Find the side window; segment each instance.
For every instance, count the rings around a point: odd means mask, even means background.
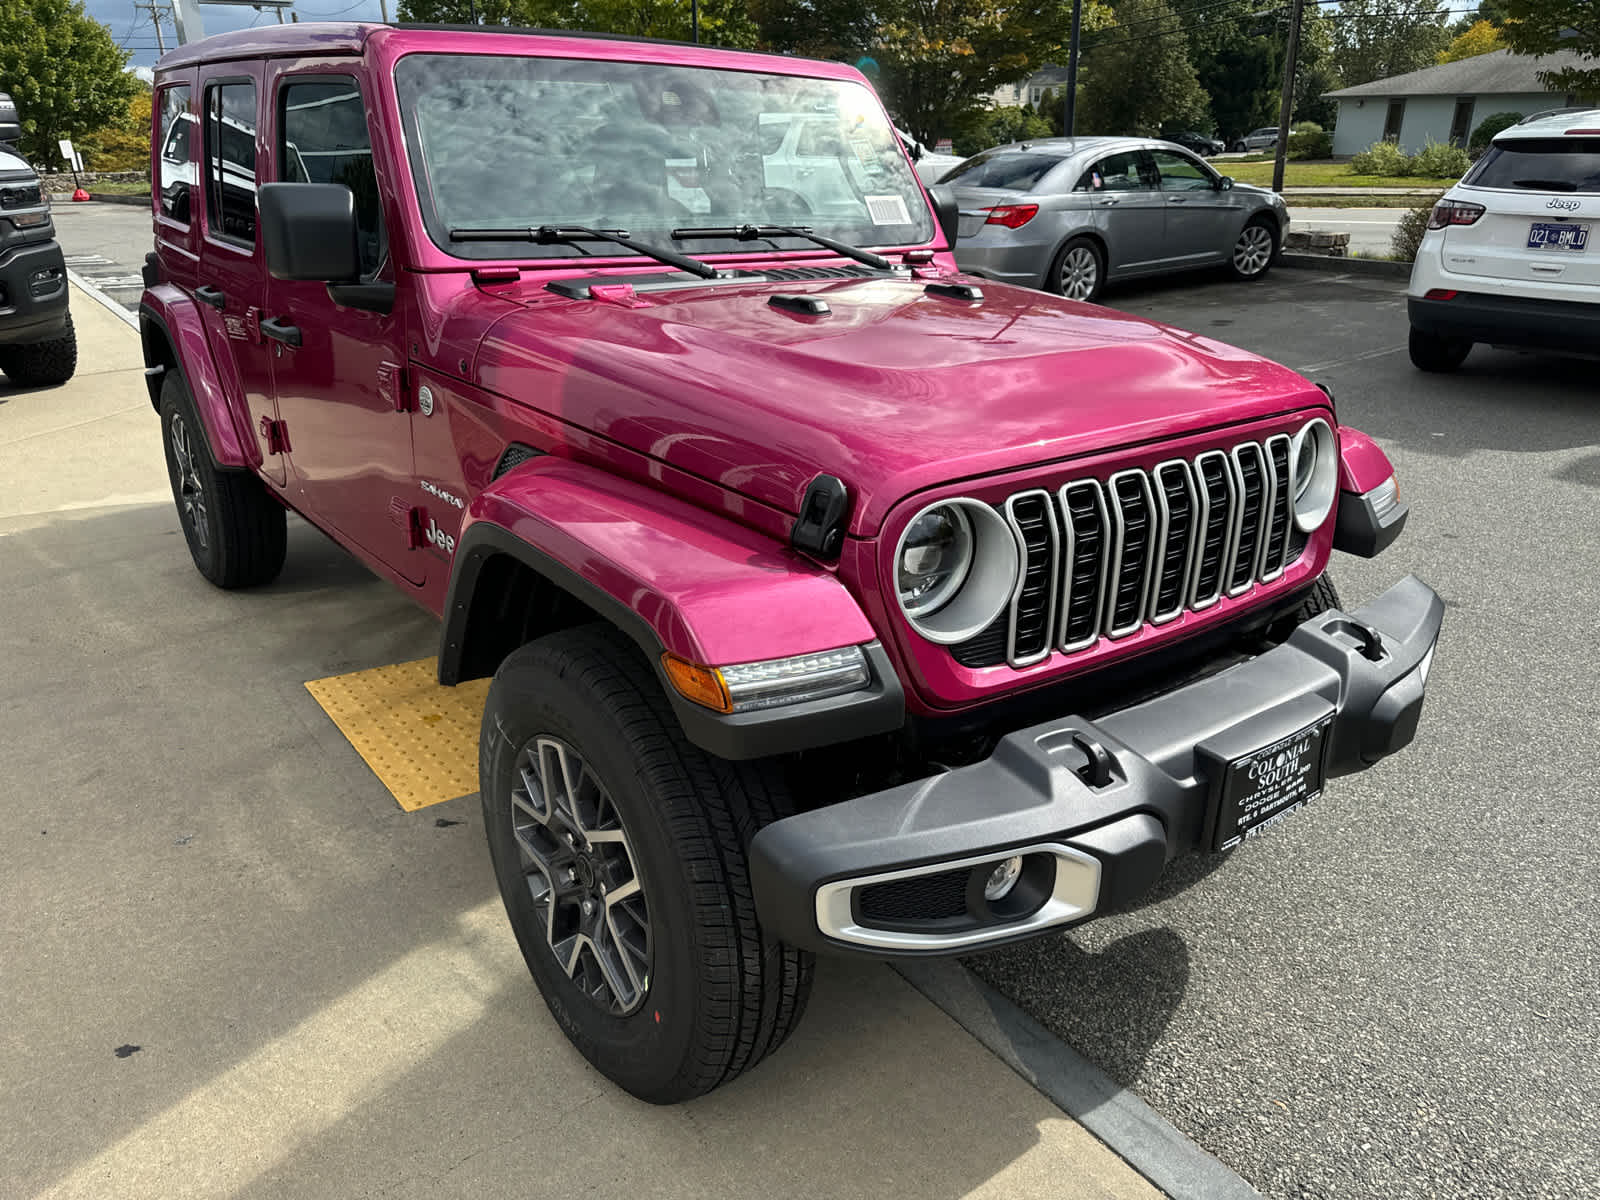
[[[1151,151],[1159,172],[1159,186],[1163,192],[1181,192],[1213,189],[1212,177],[1206,169],[1189,157],[1165,150],[1156,149]]]
[[[211,233],[224,239],[253,246],[255,237],[256,149],[255,139],[257,123],[256,94],[254,82],[241,81],[210,85],[206,90],[205,146],[207,222]]]
[[[197,120],[189,110],[189,85],[178,85],[162,89],[159,110],[159,160],[157,165],[158,191],[161,214],[173,220],[186,224],[191,220],[191,194],[196,174],[193,158],[193,133]]]
[[[1108,156],[1092,165],[1079,184],[1079,190],[1120,192],[1148,190],[1150,185],[1141,169],[1140,151],[1134,150]]]
[[[352,77],[320,77],[298,81],[289,79],[280,86],[279,173],[285,182],[341,183],[353,193],[363,274],[369,277],[378,271],[385,254],[384,229],[369,132],[359,86]]]

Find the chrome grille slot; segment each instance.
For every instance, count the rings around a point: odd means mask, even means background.
[[[1113,528],[1109,585],[1104,628],[1108,637],[1124,636],[1135,631],[1144,623],[1146,599],[1155,547],[1164,536],[1148,475],[1142,470],[1135,469],[1112,475],[1108,485]]]
[[[1292,485],[1290,478],[1290,438],[1286,435],[1278,435],[1266,440],[1266,455],[1272,486],[1270,512],[1259,577],[1263,583],[1280,577],[1288,563],[1289,535],[1293,505]]]
[[[1015,493],[997,505],[1017,543],[1019,566],[1009,604],[988,628],[950,649],[955,661],[966,667],[1029,666],[1048,658],[1053,648],[1069,653],[1091,648],[1101,637],[1124,638],[1147,626],[1175,621],[1186,611],[1200,611],[1281,577],[1310,542],[1293,524],[1291,437],[1278,433],[1260,442],[1244,442],[1228,450],[1209,450],[1191,459],[1168,459],[1150,470],[1130,467],[1105,479],[1071,480],[1053,494],[1039,489]]]
[[[1270,481],[1261,447],[1255,443],[1244,443],[1234,448],[1231,457],[1239,494],[1238,512],[1235,523],[1235,543],[1228,574],[1227,595],[1232,596],[1244,593],[1253,584],[1257,572],[1263,532],[1270,506]]]
[[[1018,539],[1022,565],[1019,583],[1010,605],[1010,634],[1007,658],[1012,666],[1024,666],[1048,656],[1051,648],[1051,632],[1059,574],[1059,536],[1054,508],[1049,494],[1041,490],[1016,494],[1007,500],[1004,513]]]
[[[1110,543],[1108,514],[1100,483],[1091,480],[1066,485],[1059,493],[1065,524],[1065,580],[1060,639],[1061,649],[1069,652],[1087,647],[1098,639]]]
[[[1163,536],[1156,546],[1156,562],[1149,605],[1149,621],[1158,624],[1175,619],[1185,607],[1196,525],[1196,498],[1195,487],[1188,464],[1178,459],[1158,465],[1154,473],[1154,490]]]

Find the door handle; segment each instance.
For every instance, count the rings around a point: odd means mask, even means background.
[[[220,311],[224,310],[226,305],[225,293],[219,289],[208,285],[200,285],[195,288],[193,294],[195,299]]]
[[[300,329],[296,326],[283,323],[276,318],[262,319],[259,324],[261,333],[266,337],[292,347],[298,347],[302,345],[302,338]]]
[[[1098,203],[1101,206],[1116,206],[1119,202],[1117,198],[1111,197],[1113,198],[1104,198],[1099,200]]]
[[[1170,204],[1181,204],[1186,203],[1186,198],[1179,196],[1170,196],[1168,199]]]

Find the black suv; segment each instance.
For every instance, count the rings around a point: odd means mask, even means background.
[[[74,374],[77,358],[76,338],[68,308],[67,276],[62,252],[56,243],[49,205],[38,176],[24,160],[0,149],[0,370],[20,387],[63,383]]]

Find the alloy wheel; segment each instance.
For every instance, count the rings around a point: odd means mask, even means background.
[[[1094,294],[1098,279],[1098,263],[1092,250],[1082,245],[1071,248],[1064,257],[1060,274],[1061,294],[1067,298],[1077,300],[1086,300]]]
[[[1242,275],[1251,276],[1261,273],[1269,264],[1273,250],[1273,237],[1269,230],[1261,224],[1252,224],[1245,227],[1237,241],[1233,255],[1233,266]]]
[[[178,472],[178,499],[184,520],[193,533],[197,545],[203,552],[208,546],[205,492],[196,468],[189,432],[181,414],[173,413],[169,427],[169,438]]]
[[[562,969],[601,1009],[626,1017],[642,1005],[649,986],[651,943],[648,912],[631,845],[608,789],[576,749],[559,738],[539,734],[520,750],[511,798],[513,830],[530,896],[543,921],[549,948]]]

